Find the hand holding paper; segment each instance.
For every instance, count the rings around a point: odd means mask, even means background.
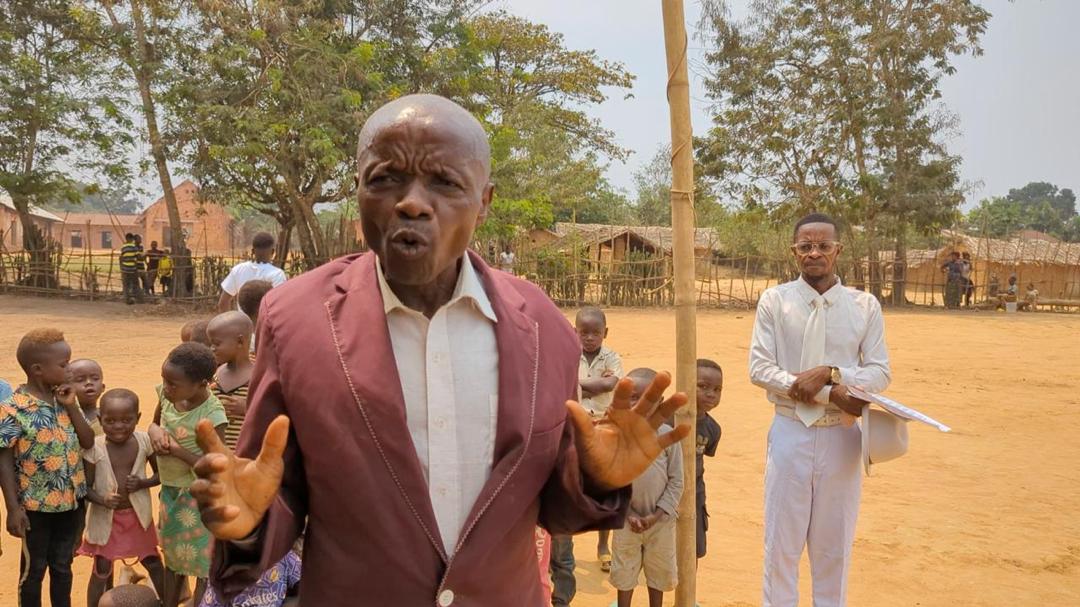
[[[943,432],[949,432],[952,428],[920,412],[879,394],[871,393],[856,387],[848,387],[848,392],[852,396],[878,405],[887,411],[904,419],[918,421],[934,427]]]

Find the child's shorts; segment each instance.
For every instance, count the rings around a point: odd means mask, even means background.
[[[612,538],[612,564],[610,572],[610,582],[617,590],[626,591],[634,589],[637,584],[639,573],[644,569],[647,586],[663,592],[673,591],[677,584],[676,539],[676,522],[673,518],[658,524],[641,534],[631,531],[628,526],[613,532]]]
[[[699,493],[697,504],[696,529],[696,555],[698,559],[703,558],[706,554],[707,550],[708,512],[704,502],[703,496]]]
[[[91,544],[84,540],[77,554],[91,557],[100,556],[109,561],[115,561],[130,558],[144,559],[158,556],[158,540],[154,525],[143,528],[134,509],[114,510],[113,520],[108,542],[102,546]]]

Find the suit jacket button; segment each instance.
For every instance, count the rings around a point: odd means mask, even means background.
[[[441,607],[448,607],[453,604],[454,598],[454,594],[452,590],[446,589],[439,594],[438,598],[438,602]]]

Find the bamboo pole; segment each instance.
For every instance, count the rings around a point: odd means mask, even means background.
[[[689,403],[677,413],[677,423],[688,424],[692,430],[682,442],[684,485],[677,524],[677,558],[679,579],[675,599],[675,607],[694,607],[696,594],[696,493],[693,489],[696,485],[696,305],[693,279],[694,231],[692,135],[687,60],[688,41],[682,0],[662,0],[665,45],[668,75],[667,85],[672,147],[672,185],[671,189],[674,290],[676,317],[676,389],[688,395]]]

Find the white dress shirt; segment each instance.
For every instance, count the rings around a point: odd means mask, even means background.
[[[749,359],[751,382],[767,391],[769,401],[779,406],[794,407],[795,403],[786,396],[797,374],[806,369],[799,369],[805,328],[818,292],[801,278],[764,291],[758,303]],[[839,367],[843,385],[860,386],[871,392],[881,392],[888,386],[891,376],[880,303],[869,293],[845,287],[837,280],[836,284],[823,294],[827,315],[824,365]],[[814,399],[819,404],[828,404],[831,386],[826,385]],[[836,408],[829,404],[829,411]]]
[[[477,274],[467,256],[462,259],[457,285],[451,299],[430,318],[404,305],[390,288],[378,263],[378,278],[393,350],[405,401],[407,425],[429,488],[429,495],[446,554],[453,554],[463,526],[492,469],[498,405],[498,354],[494,328],[497,319]]]

